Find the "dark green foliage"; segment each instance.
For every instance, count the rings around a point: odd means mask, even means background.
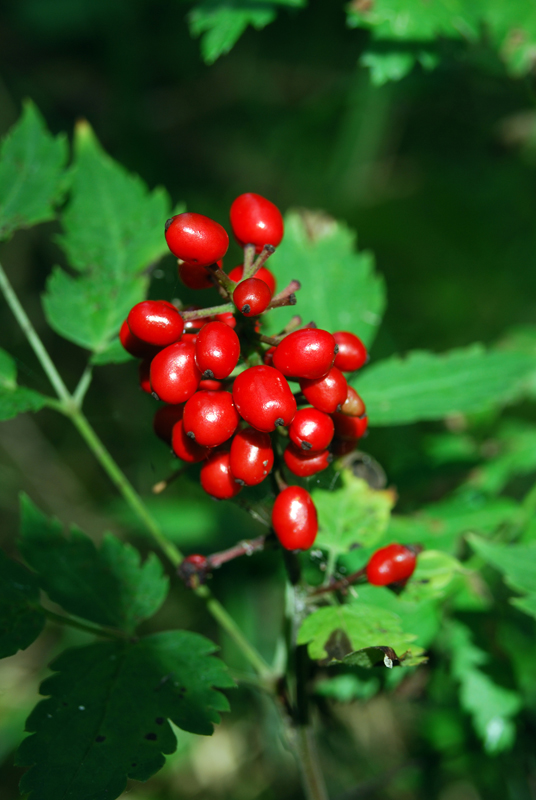
[[[219,719],[219,712],[228,710],[227,699],[216,689],[233,687],[221,661],[211,656],[216,647],[202,637],[190,632],[170,631],[150,636],[136,643],[119,642],[99,643],[65,651],[51,666],[56,673],[41,685],[40,692],[50,698],[39,703],[28,719],[26,728],[32,735],[25,739],[18,752],[18,764],[32,766],[22,779],[21,788],[33,800],[58,800],[63,797],[84,800],[100,800],[117,797],[125,788],[127,777],[145,781],[165,763],[164,755],[175,751],[176,741],[168,720],[188,732],[209,735]]]
[[[28,647],[39,635],[44,625],[44,619],[39,600],[39,584],[33,575],[20,564],[10,559],[0,549],[0,658],[11,656],[19,650]]]
[[[17,385],[17,374],[15,361],[8,353],[0,349],[0,421],[7,420],[27,411],[38,411],[46,404],[47,398],[35,391]]]

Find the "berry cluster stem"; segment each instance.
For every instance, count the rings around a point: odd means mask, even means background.
[[[194,320],[234,311],[235,307],[233,303],[229,302],[218,306],[209,307],[190,311],[180,311],[181,316],[185,321]]]

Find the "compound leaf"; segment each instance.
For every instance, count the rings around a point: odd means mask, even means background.
[[[77,279],[57,268],[53,271],[43,298],[44,309],[50,325],[62,336],[98,354],[106,351],[132,305],[143,298],[148,279],[146,273],[167,251],[163,229],[164,223],[171,213],[170,201],[166,193],[160,189],[150,192],[138,176],[132,175],[103,152],[89,125],[85,122],[78,124],[75,135],[75,165],[70,202],[62,217],[63,233],[60,241],[71,267],[82,275]]]
[[[146,780],[164,765],[166,755],[176,749],[176,740],[168,721],[189,732],[210,735],[219,719],[219,712],[228,710],[227,698],[217,689],[234,686],[223,663],[212,655],[216,648],[211,642],[198,634],[181,631],[168,631],[149,636],[137,642],[102,642],[66,651],[50,665],[55,673],[41,684],[40,693],[49,697],[38,704],[27,720],[26,730],[32,734],[20,746],[17,757],[18,764],[32,767],[22,778],[21,791],[29,793],[30,800],[100,800],[116,798],[124,789],[128,778]]]
[[[301,281],[302,287],[298,293],[296,309],[305,323],[314,320],[319,327],[332,331],[345,330],[355,333],[370,347],[380,325],[386,302],[383,278],[375,273],[373,255],[367,251],[355,251],[356,235],[348,227],[322,214],[306,211],[301,212],[291,212],[285,216],[285,235],[281,245],[267,264],[277,277],[279,289],[287,285],[292,278]],[[271,312],[267,319],[273,330],[280,330],[288,320],[288,308]]]
[[[142,565],[138,550],[109,534],[105,535],[101,547],[97,549],[91,539],[75,527],[71,528],[69,538],[64,536],[61,523],[44,515],[24,494],[21,498],[22,512],[22,526],[19,547],[26,562],[36,571],[39,582],[50,598],[61,605],[66,611],[96,623],[116,627],[130,634],[141,621],[153,615],[165,599],[168,589],[168,579],[164,577],[161,562],[152,552]]]
[[[391,510],[396,500],[395,494],[389,490],[374,490],[363,479],[355,478],[349,470],[344,470],[341,476],[343,485],[334,491],[314,490],[313,497],[319,517],[319,532],[314,544],[338,554],[347,552],[351,546],[356,544],[366,547],[373,547],[382,537],[388,525]]]
[[[6,352],[0,349],[0,421],[5,421],[27,411],[39,411],[47,402],[47,398],[39,393],[25,387],[21,387],[17,385],[16,365],[14,359]]]
[[[33,575],[22,565],[10,559],[0,549],[0,659],[14,654],[20,649],[25,649],[35,640],[42,630],[44,625],[44,617],[39,600],[39,584]]]
[[[467,348],[452,351],[439,355],[427,352],[413,351],[404,358],[396,356],[372,365],[362,374],[357,375],[352,382],[366,401],[370,425],[395,425],[406,424],[422,420],[437,420],[452,414],[477,412],[514,402],[522,397],[536,370],[536,357],[523,353],[500,351],[486,351],[481,345],[473,345]]]
[[[397,615],[385,609],[359,602],[355,604],[320,608],[309,615],[301,625],[298,635],[298,644],[308,644],[308,651],[311,658],[329,665],[342,662],[359,666],[370,667],[382,662],[387,666],[406,662],[416,663],[414,659],[420,659],[423,649],[412,644],[416,637],[403,632],[400,619]]]
[[[67,141],[64,135],[52,136],[47,130],[43,119],[31,101],[26,101],[20,118],[7,135],[0,146],[0,241],[9,238],[15,230],[55,218],[54,206],[61,200],[66,184],[64,168],[68,157]]]

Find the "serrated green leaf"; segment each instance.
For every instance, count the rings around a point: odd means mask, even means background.
[[[133,304],[143,299],[148,280],[146,270],[168,252],[164,234],[164,221],[172,214],[168,195],[161,188],[150,192],[138,176],[131,174],[105,154],[88,124],[82,123],[77,126],[75,141],[75,164],[70,201],[62,217],[63,232],[60,241],[71,267],[82,275],[77,280],[56,268],[48,281],[43,303],[48,322],[60,335],[96,353],[104,354],[118,333],[120,325]]]
[[[373,364],[351,381],[366,402],[370,425],[395,425],[406,424],[422,420],[436,420],[458,413],[471,413],[505,405],[519,400],[525,393],[526,387],[536,372],[536,357],[521,353],[502,351],[486,351],[481,345],[473,345],[467,348],[455,350],[439,355],[414,350],[404,358],[398,356]]]
[[[65,169],[68,153],[66,137],[62,134],[54,138],[47,130],[44,121],[32,102],[26,101],[20,118],[7,135],[0,146],[0,241],[9,238],[15,230],[55,218],[54,206],[61,200],[66,184]]]
[[[0,421],[5,421],[27,411],[39,411],[47,402],[47,398],[39,393],[24,387],[17,386],[16,376],[16,365],[14,359],[6,352],[0,349]]]
[[[425,550],[418,555],[416,568],[404,591],[406,599],[418,602],[433,598],[443,597],[449,589],[456,576],[463,568],[460,561],[447,553],[437,550]]]
[[[21,649],[26,649],[37,637],[42,631],[44,624],[44,617],[39,600],[39,586],[34,576],[20,564],[10,559],[0,549],[0,658],[11,656]]]
[[[376,335],[384,312],[386,299],[383,279],[375,273],[373,255],[367,251],[355,251],[356,235],[348,227],[324,215],[306,211],[288,213],[285,217],[285,234],[281,245],[268,263],[269,269],[275,274],[280,290],[294,279],[299,280],[303,286],[296,294],[297,299],[296,312],[300,314],[304,323],[314,320],[319,327],[332,331],[345,330],[355,333],[370,347]],[[280,330],[288,320],[288,308],[274,310],[265,319],[272,331]]]
[[[91,539],[75,527],[71,527],[69,539],[63,535],[61,523],[44,515],[26,496],[21,495],[22,521],[19,549],[27,563],[36,571],[39,582],[50,598],[61,605],[68,612],[96,623],[116,627],[128,633],[133,632],[139,623],[156,612],[166,597],[168,589],[168,580],[163,574],[162,564],[153,552],[142,565],[138,550],[107,533],[98,551]]]
[[[415,636],[416,645],[427,648],[432,644],[440,628],[441,622],[438,603],[434,597],[416,598],[407,591],[413,581],[413,577],[399,596],[387,588],[365,584],[356,587],[357,596],[352,602],[356,604],[362,603],[383,608],[397,615],[400,619],[403,630],[412,632]]]
[[[205,0],[194,7],[188,16],[188,20],[191,34],[196,37],[201,36],[201,53],[204,60],[207,64],[213,64],[220,56],[229,52],[250,24],[255,30],[260,30],[275,20],[279,6],[301,7],[305,5],[306,0],[219,0]]]
[[[385,657],[395,660],[384,650],[393,651],[399,660],[419,658],[424,650],[412,644],[416,637],[402,631],[400,618],[395,614],[382,608],[361,603],[356,603],[351,605],[331,606],[318,609],[308,616],[301,625],[298,635],[298,644],[308,645],[308,651],[311,658],[329,664],[344,662],[368,668],[383,661],[388,667]]]
[[[374,490],[364,480],[354,477],[350,470],[344,470],[341,476],[342,486],[334,491],[314,490],[312,495],[318,513],[319,531],[315,545],[338,554],[346,553],[351,546],[356,544],[366,547],[373,547],[382,537],[388,525],[391,510],[396,500],[395,494],[389,490]]]
[[[21,791],[30,793],[29,800],[58,800],[70,797],[79,800],[114,799],[124,790],[128,778],[146,780],[164,765],[164,755],[175,751],[176,740],[168,721],[189,732],[210,735],[221,711],[229,710],[227,699],[218,689],[234,686],[223,663],[212,655],[216,647],[199,634],[181,631],[170,631],[153,635],[134,643],[111,642],[99,643],[65,651],[50,667],[56,672],[41,685],[39,693],[50,696],[38,704],[27,721],[26,730],[33,734],[23,741],[16,756],[18,764],[32,767],[21,780]]]
[[[509,748],[513,743],[515,736],[515,729],[512,719],[522,707],[521,697],[515,692],[494,683],[490,677],[478,668],[487,663],[489,659],[487,654],[472,643],[470,631],[461,623],[452,621],[445,628],[444,641],[451,653],[453,675],[460,683],[460,704],[471,716],[476,732],[483,741],[486,751],[492,755]]]

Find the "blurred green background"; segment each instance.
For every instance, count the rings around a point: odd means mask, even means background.
[[[368,71],[356,63],[367,39],[365,32],[346,29],[342,4],[315,0],[303,11],[285,10],[263,31],[249,29],[230,53],[207,67],[186,25],[187,4],[161,0],[4,0],[0,8],[0,134],[18,118],[23,98],[32,97],[53,132],[71,131],[78,117],[88,119],[107,152],[152,186],[165,185],[174,200],[226,224],[230,202],[245,190],[266,195],[281,208],[319,208],[356,228],[360,248],[372,250],[387,284],[388,308],[372,359],[412,349],[445,350],[475,341],[494,342],[510,328],[534,322],[536,307],[536,118],[533,75],[513,80],[486,42],[453,48],[433,73],[418,68],[400,82],[373,87]],[[465,718],[442,697],[441,664],[433,660],[387,697],[379,695],[365,705],[324,707],[323,760],[335,797],[460,800],[487,798],[535,799],[534,715],[520,721],[516,750],[493,758],[485,754]],[[79,437],[59,416],[45,410],[35,417],[22,416],[0,427],[0,502],[3,518],[2,543],[12,551],[18,523],[17,492],[24,488],[42,509],[79,525],[98,539],[105,527],[133,536],[140,548],[148,547]],[[245,688],[232,696],[233,711],[212,739],[199,740],[179,732],[179,751],[149,786],[132,785],[129,797],[162,800],[177,798],[300,798],[293,762],[278,739],[275,717],[267,702]],[[99,368],[87,402],[88,417],[142,494],[172,469],[171,457],[151,433],[152,399],[137,391],[135,364]],[[400,508],[409,509],[441,496],[468,472],[465,462],[431,473],[425,452],[426,437],[442,426],[426,425],[373,430],[364,448],[380,461],[400,496]],[[51,266],[64,258],[54,241],[54,223],[17,235],[0,249],[0,258],[70,387],[74,386],[83,368],[82,352],[47,329],[38,300]],[[26,652],[0,664],[0,796],[5,800],[18,797],[12,756],[47,662],[61,645],[78,642],[76,635],[53,630]],[[151,504],[169,532],[187,552],[216,550],[258,530],[243,511],[207,501],[191,483],[179,484]],[[215,577],[213,587],[244,627],[260,637],[260,646],[271,656],[279,622],[282,582],[275,559],[251,558],[246,576],[238,563]],[[177,586],[158,619],[159,626],[178,625],[218,637],[204,610]],[[46,381],[3,303],[1,344],[18,357],[21,381],[46,390]],[[171,255],[156,274],[154,291],[165,298],[181,293]],[[223,640],[223,657],[240,668],[237,653]],[[240,253],[234,245],[225,264],[239,263]],[[528,641],[532,623],[528,619],[520,641]],[[535,416],[529,407],[519,410],[527,420]]]

